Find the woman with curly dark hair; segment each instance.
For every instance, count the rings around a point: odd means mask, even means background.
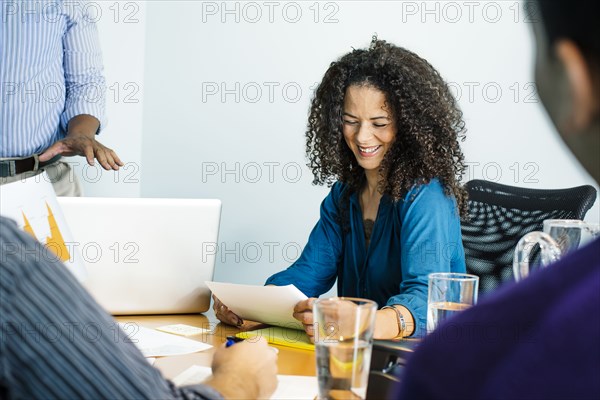
[[[429,63],[412,52],[375,38],[368,49],[354,50],[330,65],[312,100],[306,137],[307,153],[316,184],[333,184],[330,194],[322,203],[320,217],[300,258],[289,268],[268,278],[267,284],[280,285],[293,284],[309,297],[316,297],[328,291],[337,279],[339,295],[372,299],[384,307],[377,312],[375,338],[388,338],[423,335],[426,329],[427,275],[432,272],[465,272],[465,266],[460,227],[460,214],[466,214],[466,191],[458,184],[464,169],[463,156],[459,144],[465,130],[461,112],[443,79]],[[312,299],[298,303],[293,315],[304,324],[308,334],[312,335]],[[216,299],[215,308],[218,318],[227,323],[242,323],[240,319]]]

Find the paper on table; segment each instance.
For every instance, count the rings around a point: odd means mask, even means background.
[[[318,385],[316,377],[288,375],[278,375],[278,386],[271,398],[280,400],[301,400],[305,399],[310,400],[314,399],[318,392]],[[193,365],[189,368],[173,379],[173,383],[178,386],[182,386],[196,384],[200,383],[211,375],[211,368],[202,366]]]
[[[183,324],[175,324],[171,325],[163,326],[155,328],[156,330],[172,334],[183,336],[192,336],[204,333],[210,332],[210,329],[201,328]]]
[[[266,286],[246,285],[207,281],[206,284],[219,300],[235,313],[242,318],[267,324],[280,326],[288,328],[303,329],[302,324],[293,317],[293,307],[300,301],[308,299],[305,295],[293,285],[281,286]]]
[[[307,350],[315,350],[315,345],[310,340],[307,334],[303,331],[275,326],[273,326],[262,329],[238,332],[235,336],[245,339],[257,337],[263,337],[270,343],[282,346],[297,348]]]
[[[119,323],[120,327],[127,335],[130,340],[135,344],[145,357],[157,357],[170,356],[194,353],[211,348],[212,346],[205,343],[188,339],[174,335],[161,332],[134,324],[128,323]]]

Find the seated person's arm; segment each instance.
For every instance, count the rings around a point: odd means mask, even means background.
[[[376,314],[374,337],[376,339],[388,339],[400,336],[410,336],[414,331],[414,321],[412,316],[408,310],[402,306],[396,306],[398,312],[401,312],[404,318],[406,329],[401,332],[399,328],[398,317],[395,310],[390,309],[378,310]],[[316,298],[310,298],[300,302],[295,306],[293,316],[302,323],[307,334],[310,340],[314,342],[314,329],[313,325],[314,321],[313,309],[313,305]]]
[[[179,388],[161,376],[159,371],[151,366],[113,319],[101,308],[58,260],[56,256],[48,251],[31,237],[19,230],[14,222],[0,216],[0,325],[3,329],[0,344],[0,393],[17,398],[181,398],[193,399],[219,398],[223,395],[239,398],[268,397],[276,387],[276,356],[265,343],[241,343],[226,349],[217,350],[213,363],[214,375],[206,384]],[[253,364],[253,368],[247,368],[250,359]]]
[[[379,310],[377,311],[376,316],[374,335],[374,339],[387,339],[399,337],[406,337],[411,336],[414,332],[415,324],[413,316],[407,308],[401,305],[392,305],[397,311],[388,308]],[[402,331],[402,325],[399,321],[399,317],[397,313],[401,314],[404,321],[405,329]]]
[[[428,286],[428,274],[435,272],[465,272],[464,250],[462,244],[459,215],[454,199],[445,195],[439,181],[435,180],[426,185],[422,185],[409,191],[404,202],[400,204],[397,210],[402,223],[401,234],[401,256],[402,278],[398,295],[393,296],[388,300],[387,305],[396,307],[405,318],[407,333],[401,336],[424,336],[426,332],[426,321]],[[386,309],[378,312],[378,320],[383,320],[383,311],[387,314],[384,323],[376,328],[376,337],[390,332],[395,323],[397,331],[398,321],[392,310]],[[379,338],[390,337],[386,335]]]
[[[340,224],[339,204],[343,187],[342,183],[335,183],[328,196],[323,200],[320,210],[320,219],[312,230],[307,243],[298,259],[291,266],[267,279],[266,285],[272,284],[279,286],[293,284],[308,297],[317,297],[331,289],[337,276],[338,264],[342,256],[343,238],[343,230]]]

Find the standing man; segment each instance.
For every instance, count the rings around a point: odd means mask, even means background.
[[[593,242],[561,259],[556,263],[515,285],[510,285],[488,296],[475,306],[451,319],[429,335],[410,359],[397,395],[403,399],[600,399],[600,237]],[[584,0],[537,0],[538,14],[533,29],[537,47],[536,68],[536,81],[540,98],[563,140],[594,179],[600,183],[600,25],[598,21],[600,2]]]
[[[116,170],[123,164],[115,152],[98,142],[95,137],[105,125],[105,82],[102,72],[102,60],[95,21],[99,17],[95,15],[96,8],[83,1],[74,2],[53,0],[28,1],[1,0],[0,48],[0,185],[36,175],[46,170],[58,195],[81,196],[81,187],[68,164],[61,160],[62,156],[84,155],[89,165],[94,165],[96,159],[105,170]]]

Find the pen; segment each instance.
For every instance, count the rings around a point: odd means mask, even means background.
[[[240,342],[244,340],[244,339],[234,336],[227,336],[227,340],[225,346],[227,348],[238,342]]]
[[[226,349],[227,348],[238,342],[244,341],[244,339],[234,336],[226,336],[227,340],[225,344]],[[277,348],[270,346],[269,346],[277,355],[279,352],[279,350]]]

